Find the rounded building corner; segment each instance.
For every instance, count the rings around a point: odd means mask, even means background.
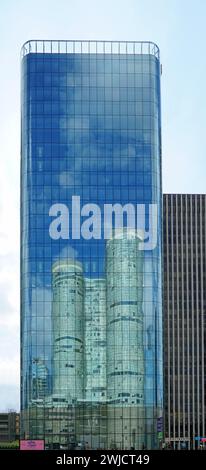
[[[26,41],[25,41],[21,47],[20,52],[21,59],[22,59],[27,55],[34,51],[32,46],[36,44],[36,40],[30,39]]]
[[[150,43],[151,49],[152,47],[157,51],[159,59],[160,57],[160,47],[153,41],[148,41],[149,45]]]

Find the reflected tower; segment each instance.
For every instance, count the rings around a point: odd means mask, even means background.
[[[86,387],[85,394],[86,401],[91,402],[106,402],[106,298],[105,279],[87,279],[85,281],[85,348]]]
[[[84,284],[82,270],[82,265],[79,261],[69,260],[60,260],[54,263],[52,267],[52,284],[53,292],[52,315],[53,341],[53,394],[62,397],[67,398],[69,404],[75,403],[83,397],[83,306]]]
[[[49,378],[48,369],[45,365],[44,361],[40,358],[34,358],[32,361],[32,400],[44,399],[48,394],[49,392]]]
[[[143,329],[143,252],[137,249],[141,238],[135,230],[115,230],[112,237],[108,242],[106,250],[107,309],[107,386],[108,408],[108,448],[128,449],[132,447],[136,449],[142,448],[145,430],[144,425],[144,362]]]
[[[85,285],[84,307],[85,323],[85,361],[84,365],[85,383],[85,396],[83,414],[83,432],[84,438],[91,448],[106,448],[106,292],[105,279],[101,278],[85,278]]]

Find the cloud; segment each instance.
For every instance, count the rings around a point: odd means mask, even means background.
[[[74,172],[70,172],[64,171],[59,176],[59,184],[65,188],[69,186],[73,186],[74,184],[74,179],[75,177]]]

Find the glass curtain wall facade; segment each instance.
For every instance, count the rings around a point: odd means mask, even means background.
[[[161,233],[162,222],[161,157],[160,72],[159,49],[155,44],[144,42],[29,41],[22,47],[22,133],[21,186],[21,407],[22,411],[21,438],[45,439],[46,448],[91,448],[120,449],[159,448],[162,438],[163,381],[162,376],[162,320]],[[145,231],[142,239],[136,226],[131,228],[128,223],[129,217],[126,210],[122,211],[123,230],[116,230],[114,205],[124,206],[128,204],[145,211]],[[149,207],[152,203],[157,209],[156,246],[139,251],[139,243],[146,240],[149,222]],[[40,364],[48,378],[41,394],[33,372],[34,364]],[[104,237],[105,205],[112,207],[112,228],[110,236]]]

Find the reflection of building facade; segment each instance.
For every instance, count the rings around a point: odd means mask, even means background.
[[[48,369],[45,365],[44,361],[42,359],[38,358],[34,358],[32,361],[32,400],[41,399],[43,399],[48,395],[49,391],[49,380]]]
[[[138,249],[139,237],[134,231],[116,232],[107,244],[106,272],[107,290],[107,385],[108,407],[108,447],[114,446],[120,449],[139,448],[145,443],[144,389],[144,358],[143,333],[143,252]]]
[[[81,445],[86,440],[92,448],[114,445],[120,447],[145,445],[148,449],[158,447],[157,423],[162,411],[162,355],[161,324],[162,319],[161,278],[161,152],[160,63],[158,46],[149,42],[31,41],[22,47],[22,97],[21,234],[21,383],[22,436],[37,438],[46,435],[46,414],[55,408],[74,409],[74,438],[80,436]],[[158,208],[157,224],[158,228],[157,244],[154,250],[145,252],[143,259],[134,253],[137,239],[131,240],[131,254],[126,240],[120,240],[128,258],[122,259],[119,241],[109,240],[106,250],[105,240],[92,237],[92,228],[82,213],[72,209],[73,195],[79,196],[82,207],[92,202],[104,213],[105,204],[143,204],[148,208],[149,204],[156,204]],[[31,398],[32,382],[32,361],[36,358],[43,358],[51,381],[48,398]],[[106,399],[111,412],[119,413],[119,418],[106,428]],[[68,224],[63,223],[61,210],[66,205],[69,216]],[[78,224],[80,219],[88,227],[86,240]],[[54,433],[56,446],[58,430],[60,443],[62,425],[56,423]],[[56,235],[52,238],[49,229],[52,221],[56,226]],[[108,254],[111,250],[119,258],[110,263]],[[60,224],[49,211],[56,206]],[[126,353],[123,361],[120,350],[123,345]],[[61,254],[68,249],[68,260]],[[135,405],[134,420],[129,418]],[[117,410],[119,403],[123,411],[123,416]],[[148,209],[144,225],[148,226]],[[113,268],[119,271],[115,280]],[[113,333],[115,338],[115,345],[111,342]],[[135,346],[132,351],[129,341]],[[115,437],[117,428],[120,436]],[[78,261],[71,260],[73,255]]]
[[[69,406],[65,407],[66,406],[51,407],[51,404],[45,407],[45,432],[47,447],[48,449],[52,449],[59,448],[59,445],[63,449],[70,449],[74,448],[76,442],[75,429],[75,412],[73,407]]]
[[[70,449],[74,448],[76,444],[75,416],[77,417],[74,407],[68,405],[63,398],[61,402],[59,397],[50,398],[43,403],[34,403],[28,408],[30,409],[24,411],[24,415],[22,417],[25,422],[25,439],[45,439],[45,449],[56,449],[54,448]]]
[[[206,237],[206,195],[194,194],[164,194],[164,352],[165,374],[164,378],[165,398],[165,437],[172,447],[179,448],[185,446],[191,449],[200,447],[201,442],[193,438],[206,436],[206,406],[205,383],[206,346],[205,327],[206,303],[206,247],[205,243]]]
[[[99,402],[106,402],[106,300],[105,279],[85,279],[85,297],[84,304],[85,326],[85,400],[92,403]]]
[[[85,374],[85,391],[84,402],[80,408],[81,422],[82,424],[80,438],[82,435],[82,440],[88,443],[89,448],[105,448],[106,446],[107,423],[106,418],[106,395],[107,391],[106,386],[106,299],[106,290],[105,279],[98,278],[93,279],[85,278],[85,285],[84,307],[85,329],[85,364],[84,368]]]
[[[71,260],[64,260],[55,262],[52,267],[53,279],[53,296],[52,311],[53,333],[53,343],[54,347],[53,354],[53,393],[57,395],[65,397],[71,404],[76,402],[83,397],[83,344],[84,340],[83,335],[83,316],[84,284],[81,263]]]

